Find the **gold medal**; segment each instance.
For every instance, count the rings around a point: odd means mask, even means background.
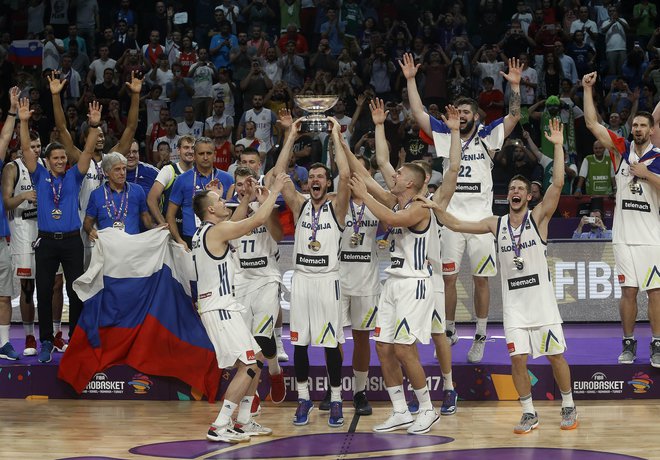
[[[522,257],[518,256],[517,256],[513,258],[514,265],[517,270],[523,270],[524,266],[524,260]]]
[[[387,239],[380,239],[382,240],[378,240],[377,242],[379,249],[385,249],[387,248],[389,244]]]
[[[51,213],[53,219],[58,220],[62,217],[62,212],[60,209],[56,208],[54,208]]]
[[[357,247],[360,243],[360,235],[357,233],[353,233],[350,238],[350,246],[353,247]]]
[[[125,225],[123,222],[119,221],[115,221],[113,224],[113,228],[123,231],[125,230]]]
[[[318,252],[319,251],[321,247],[321,243],[319,241],[313,240],[308,244],[308,248],[313,251],[316,252]]]

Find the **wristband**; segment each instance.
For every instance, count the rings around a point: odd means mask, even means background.
[[[99,128],[100,126],[100,124],[94,125],[90,123],[89,126],[89,127],[94,128]]]
[[[17,113],[8,112],[7,115],[7,116],[11,116],[16,117],[17,115]]]

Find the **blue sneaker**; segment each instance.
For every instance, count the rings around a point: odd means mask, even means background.
[[[15,360],[20,359],[20,355],[17,353],[9,341],[5,345],[0,348],[0,359],[5,359],[14,361]]]
[[[455,390],[444,390],[443,401],[441,408],[441,415],[452,415],[456,413],[457,407],[457,399],[458,395]]]
[[[47,340],[43,340],[41,344],[41,349],[38,355],[38,361],[44,363],[50,362],[52,358],[52,354],[54,346],[52,342]]]
[[[298,399],[298,406],[294,417],[293,424],[297,426],[301,426],[305,425],[309,423],[309,413],[313,410],[314,406],[312,400]]]
[[[328,425],[331,427],[340,427],[344,425],[343,410],[343,406],[341,401],[331,401],[330,414],[328,421]]]
[[[419,407],[419,403],[415,396],[413,396],[413,399],[407,402],[407,406],[409,411],[411,415],[415,415],[419,413],[420,411]]]

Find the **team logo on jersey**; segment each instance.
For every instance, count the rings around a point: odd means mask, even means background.
[[[548,353],[556,350],[563,353],[564,346],[559,340],[556,335],[551,331],[553,330],[549,330],[543,334],[541,346],[541,353]]]
[[[528,276],[510,279],[508,280],[508,284],[509,290],[515,290],[529,287],[538,286],[540,283],[538,275],[534,274]]]
[[[443,273],[450,273],[456,271],[456,262],[451,262],[447,263],[443,263],[442,265],[442,269]]]
[[[261,258],[245,259],[240,259],[240,267],[244,269],[262,268],[267,266],[267,257],[259,257]]]
[[[622,210],[629,210],[642,212],[646,212],[650,213],[651,211],[650,204],[646,202],[637,201],[631,200],[622,200]]]
[[[507,347],[509,354],[511,354],[515,352],[515,343],[511,342],[509,343],[507,343]]]
[[[381,328],[379,327],[375,327],[374,332],[374,337],[378,337],[380,336]]]
[[[253,350],[249,350],[247,351],[246,352],[246,356],[247,360],[252,361],[250,360],[255,360],[255,353]]]
[[[291,342],[297,342],[299,337],[299,336],[298,332],[294,331],[290,331],[290,338]]]
[[[654,265],[648,272],[647,276],[645,280],[645,288],[654,287],[660,287],[660,272],[657,265]]]
[[[455,192],[462,193],[481,193],[481,183],[457,183],[456,185]]]
[[[496,273],[496,268],[495,261],[490,253],[488,256],[483,258],[477,266],[477,270],[475,271],[475,275],[487,276],[488,275],[494,276]]]
[[[301,265],[314,267],[327,266],[329,265],[329,256],[316,256],[301,254],[297,254],[296,261],[296,265]]]
[[[342,251],[340,256],[340,260],[344,262],[362,262],[371,263],[371,253],[355,252],[350,252]]]
[[[623,274],[618,274],[618,280],[619,284],[624,284],[625,282],[625,275]]]

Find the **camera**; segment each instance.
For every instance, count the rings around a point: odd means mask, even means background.
[[[586,217],[585,222],[589,224],[595,224],[596,222],[596,217],[594,217],[588,216],[590,217]]]

